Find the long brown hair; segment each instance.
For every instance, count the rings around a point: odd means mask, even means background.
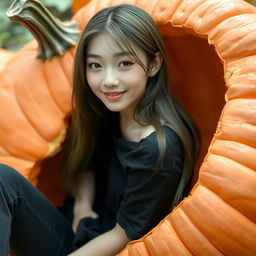
[[[156,25],[150,16],[144,11],[134,6],[128,5],[118,5],[120,6],[106,8],[96,14],[89,22],[83,32],[80,39],[75,56],[73,82],[73,92],[72,96],[73,104],[72,121],[68,133],[63,161],[63,166],[66,182],[71,191],[75,192],[75,183],[76,179],[80,173],[93,167],[93,160],[99,141],[99,139],[103,132],[111,132],[112,126],[117,117],[116,113],[111,113],[93,93],[87,83],[85,69],[86,57],[86,48],[89,42],[94,36],[104,33],[110,35],[117,45],[120,48],[130,52],[143,67],[146,73],[148,68],[143,65],[133,49],[133,43],[143,50],[147,57],[149,64],[154,58],[156,53],[160,53],[163,58],[161,68],[155,76],[148,79],[145,93],[142,99],[137,106],[134,115],[134,119],[142,125],[153,125],[156,131],[160,155],[159,158],[159,164],[163,159],[166,146],[165,134],[161,121],[162,120],[177,133],[184,147],[184,166],[181,179],[179,185],[173,204],[174,207],[183,198],[185,186],[187,187],[193,172],[193,170],[199,147],[198,133],[192,121],[174,96],[170,90],[170,83],[168,79],[168,73],[166,56],[161,36]]]

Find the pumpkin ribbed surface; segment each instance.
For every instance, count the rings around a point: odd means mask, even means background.
[[[154,19],[162,32],[165,41],[176,42],[168,37],[181,37],[189,33],[200,38],[204,38],[215,50],[224,68],[224,74],[227,91],[223,91],[222,97],[226,102],[219,118],[218,124],[215,124],[215,132],[206,155],[200,168],[198,180],[193,189],[191,195],[184,200],[155,228],[141,239],[132,242],[118,255],[123,256],[204,255],[229,255],[236,256],[256,254],[256,198],[255,194],[256,186],[256,57],[256,10],[253,6],[238,0],[196,0],[150,1],[119,1],[92,1],[75,15],[74,19],[78,20],[82,27],[87,23],[89,18],[102,8],[123,3],[133,4],[147,11]],[[181,95],[180,90],[184,89],[184,85],[182,89],[176,88],[176,93]],[[185,89],[186,98],[195,96],[187,93]],[[167,52],[172,50],[167,43]],[[207,54],[204,60],[207,64]],[[212,83],[212,90],[216,89]],[[210,96],[205,100],[211,100]],[[194,115],[195,119],[201,119]]]
[[[0,103],[1,107],[0,116],[0,162],[7,164],[15,168],[35,185],[38,183],[38,176],[41,171],[40,162],[58,151],[65,137],[65,132],[67,127],[66,118],[71,110],[71,92],[72,66],[75,49],[75,45],[79,32],[74,22],[63,24],[52,16],[39,2],[31,0],[16,0],[7,12],[7,15],[16,21],[20,21],[28,27],[37,39],[30,42],[17,52],[13,56],[5,65],[0,75]],[[49,35],[46,30],[51,31]],[[54,193],[52,197],[57,197]]]
[[[71,66],[66,65],[67,62],[72,62],[73,58],[72,51],[60,57],[44,62],[36,58],[37,48],[37,44],[33,41],[30,48],[19,52],[9,61],[4,70],[0,75],[1,84],[0,87],[0,104],[4,107],[4,111],[0,111],[0,118],[1,122],[0,135],[1,140],[0,151],[0,161],[15,168],[34,184],[37,184],[39,171],[37,163],[49,156],[57,150],[65,137],[65,130],[67,126],[65,119],[71,108],[70,100],[71,90]]]

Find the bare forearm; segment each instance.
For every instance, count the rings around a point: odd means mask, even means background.
[[[86,171],[86,172],[80,175],[77,185],[77,189],[75,197],[76,202],[81,202],[84,204],[92,205],[92,203],[94,195],[94,184],[95,182],[94,177],[94,173],[91,171]]]
[[[86,255],[95,256],[113,256],[122,250],[129,241],[123,229],[117,224],[115,228],[97,237],[77,250],[68,256],[88,256]]]
[[[72,227],[75,233],[78,226],[80,219],[85,217],[89,217],[96,218],[98,214],[94,212],[92,208],[93,201],[94,195],[94,173],[91,171],[87,171],[80,176],[77,185],[77,189],[75,197],[73,212],[74,217],[73,220]]]

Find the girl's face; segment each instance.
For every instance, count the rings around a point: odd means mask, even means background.
[[[104,104],[110,111],[116,112],[120,112],[120,114],[129,115],[133,114],[137,104],[145,92],[146,85],[148,79],[148,75],[142,67],[128,51],[127,52],[119,49],[109,35],[101,34],[92,38],[89,42],[86,51],[86,73],[87,81],[91,89],[94,93]],[[134,47],[135,52],[143,64],[147,67],[147,61],[145,53],[137,47]]]

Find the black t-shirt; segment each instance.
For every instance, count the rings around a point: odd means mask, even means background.
[[[94,210],[98,213],[99,217],[95,219],[89,218],[85,218],[80,221],[75,238],[75,246],[79,247],[99,235],[113,228],[117,222],[125,231],[127,236],[131,240],[138,239],[148,232],[162,220],[168,213],[179,183],[183,167],[183,148],[180,140],[176,133],[169,126],[163,125],[166,137],[166,150],[163,161],[160,167],[157,166],[159,154],[157,139],[155,131],[138,142],[125,141],[122,137],[117,137],[112,140],[104,140],[98,147],[102,148],[103,153],[97,160],[95,172],[96,180],[96,191],[94,205]]]

